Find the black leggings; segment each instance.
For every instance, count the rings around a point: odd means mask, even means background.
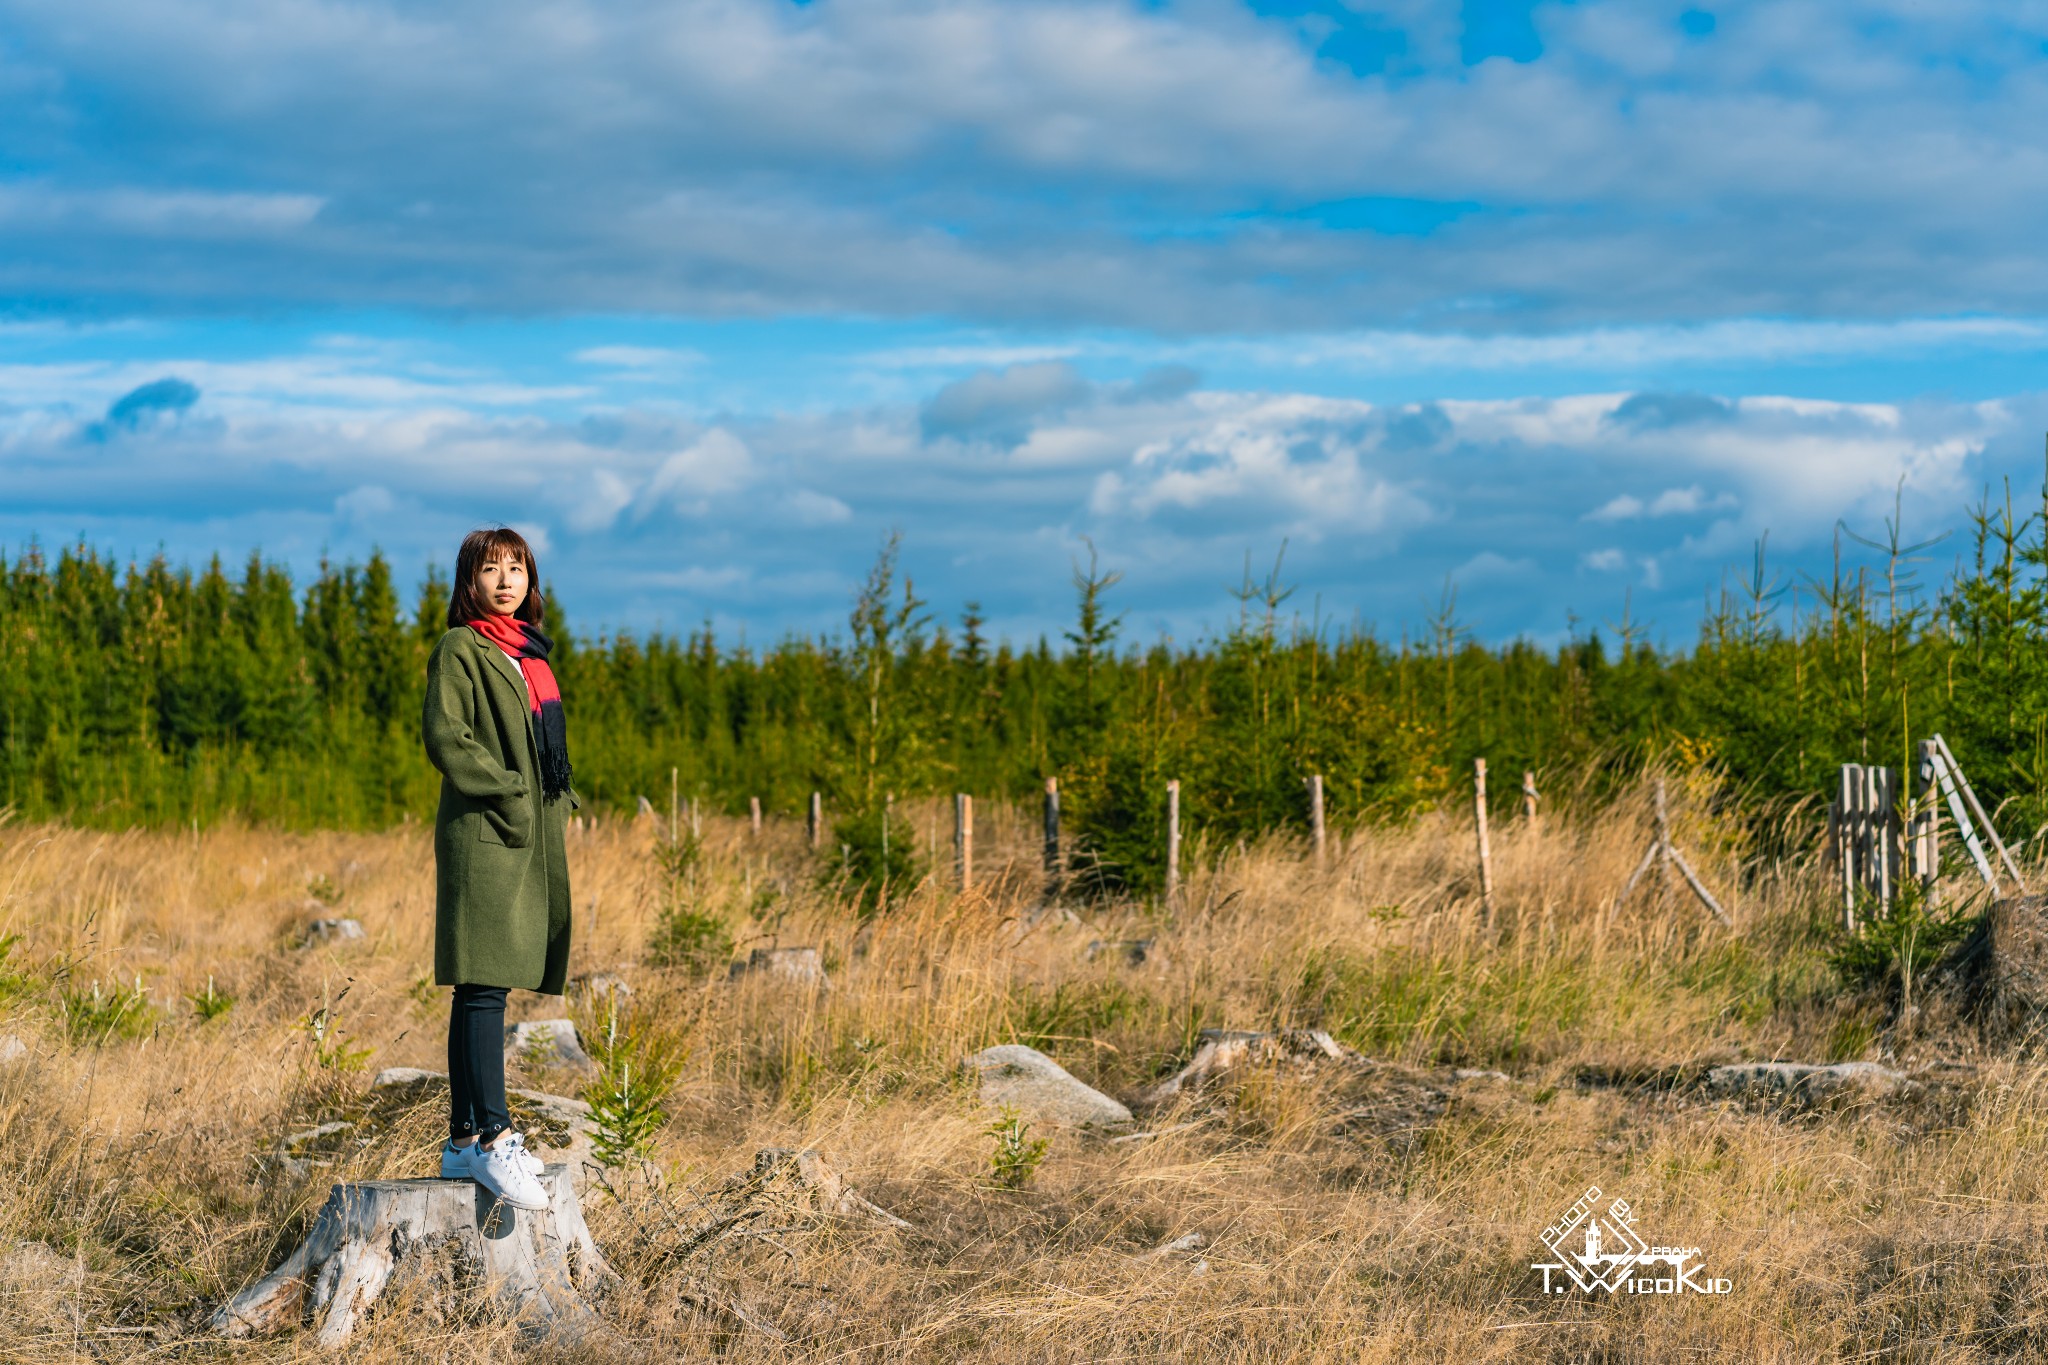
[[[464,984],[454,987],[448,1041],[448,1055],[451,1098],[451,1136],[455,1139],[474,1137],[487,1142],[510,1127],[504,1076],[504,1019],[508,988]]]

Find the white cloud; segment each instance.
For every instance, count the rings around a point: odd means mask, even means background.
[[[581,349],[572,356],[579,363],[623,372],[623,377],[646,381],[677,377],[702,365],[708,357],[695,349],[620,345],[607,345]]]
[[[1600,521],[1625,520],[1638,518],[1643,515],[1645,509],[1641,500],[1629,494],[1620,494],[1586,515],[1586,519]]]
[[[1599,572],[1610,572],[1624,567],[1627,562],[1627,554],[1618,548],[1610,547],[1588,552],[1581,556],[1581,563],[1584,567]]]
[[[714,428],[692,443],[664,459],[638,497],[641,517],[661,503],[702,515],[711,497],[735,491],[747,485],[753,468],[753,454],[745,442],[722,428]]]
[[[790,513],[798,524],[809,527],[825,526],[849,522],[853,516],[852,508],[839,498],[801,487],[789,496],[788,502]]]

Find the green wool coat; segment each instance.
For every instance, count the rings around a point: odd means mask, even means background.
[[[571,927],[571,904],[565,845],[568,812],[581,804],[573,792],[545,801],[526,693],[516,662],[467,626],[446,631],[429,655],[422,732],[427,755],[443,776],[435,823],[436,901],[435,975],[438,985],[477,984],[561,994],[565,986]]]

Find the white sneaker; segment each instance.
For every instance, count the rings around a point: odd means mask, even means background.
[[[522,1136],[516,1132],[507,1132],[499,1137],[491,1148],[485,1150],[481,1144],[472,1144],[468,1165],[475,1179],[505,1202],[517,1208],[536,1211],[549,1207],[549,1196],[528,1166],[529,1157],[524,1148]]]
[[[444,1142],[440,1157],[440,1179],[475,1179],[470,1163],[470,1155],[478,1150],[478,1145],[473,1141],[467,1145],[457,1146],[452,1139]],[[522,1141],[521,1152],[527,1169],[537,1177],[545,1170],[545,1163],[538,1157],[524,1150]]]

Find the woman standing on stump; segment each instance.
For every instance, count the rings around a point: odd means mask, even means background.
[[[534,556],[523,538],[507,527],[471,532],[459,549],[446,632],[429,657],[422,732],[427,755],[443,776],[435,827],[436,889],[435,982],[454,987],[448,1046],[452,1106],[450,1139],[441,1151],[442,1178],[474,1178],[516,1208],[540,1209],[549,1201],[536,1178],[543,1168],[509,1124],[504,1077],[504,1013],[509,988],[559,995],[564,990],[570,935],[570,897],[564,840],[569,811],[581,804],[573,791],[560,693],[547,660],[553,643],[541,629],[544,611]]]

